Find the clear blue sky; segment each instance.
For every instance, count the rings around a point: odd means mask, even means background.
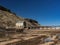
[[[19,16],[27,18],[30,18],[36,20],[42,25],[60,25],[60,0],[0,0],[0,5],[1,5],[10,9],[14,12]]]

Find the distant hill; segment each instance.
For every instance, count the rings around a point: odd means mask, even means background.
[[[29,27],[30,26],[31,26],[35,27],[40,26],[37,21],[36,21],[32,19],[26,18],[18,17],[15,13],[11,12],[12,11],[2,6],[0,6],[0,27],[4,27],[9,26],[14,27],[16,22],[18,21],[22,21],[20,20],[25,21],[26,21]]]

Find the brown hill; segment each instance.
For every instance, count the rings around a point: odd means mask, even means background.
[[[7,26],[14,27],[16,22],[19,21],[23,21],[27,22],[28,27],[32,27],[30,26],[35,27],[36,27],[40,26],[37,21],[31,19],[27,19],[20,17],[19,17],[14,13],[12,12],[8,9],[1,6],[0,7],[0,27],[6,27]]]
[[[23,18],[18,17],[15,15],[6,11],[4,11],[0,10],[0,25],[3,26],[15,26],[15,23],[20,20],[23,20]]]

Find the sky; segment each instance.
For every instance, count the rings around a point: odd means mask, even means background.
[[[30,18],[38,21],[39,23],[40,24],[45,26],[49,26],[56,25],[54,26],[60,25],[60,0],[0,0],[0,5],[1,5],[11,10],[11,11],[16,13],[18,17],[19,16],[26,18]]]

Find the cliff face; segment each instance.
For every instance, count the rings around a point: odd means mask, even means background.
[[[4,27],[9,26],[14,27],[16,22],[19,21],[26,21],[28,25],[28,26],[32,26],[33,25],[34,26],[39,25],[37,21],[30,19],[23,19],[22,17],[18,17],[15,13],[13,13],[9,10],[5,8],[0,7],[0,27]]]
[[[15,15],[6,11],[0,10],[0,25],[3,26],[15,26],[15,23],[18,21],[23,20],[23,18],[18,17]]]

